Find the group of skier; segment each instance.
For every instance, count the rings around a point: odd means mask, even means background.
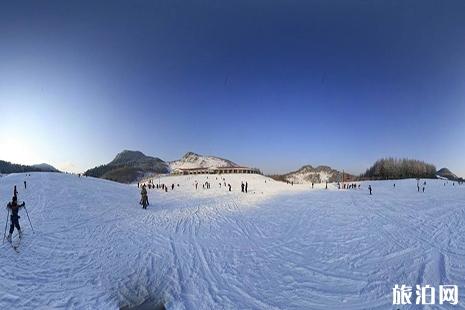
[[[139,193],[141,194],[140,205],[142,205],[142,208],[145,209],[150,205],[148,197],[148,194],[147,187],[150,189],[156,189],[154,188],[160,189],[166,192],[168,191],[168,186],[164,185],[166,184],[157,185],[159,184],[155,185],[150,183],[148,185],[144,184],[141,186],[138,182],[138,187],[141,187],[141,192]],[[175,185],[173,183],[171,186],[171,190],[174,190]]]
[[[457,180],[457,184],[460,186],[464,184],[465,183],[459,180],[458,182]],[[455,182],[452,182],[452,185],[455,186]],[[444,181],[444,186],[446,186],[446,181],[445,183]],[[448,184],[449,184],[449,180],[447,183]]]
[[[143,209],[146,209],[150,204],[148,198],[148,193],[147,189],[158,189],[165,192],[168,192],[169,188],[173,191],[174,191],[175,187],[179,187],[180,185],[179,184],[175,185],[174,183],[169,186],[163,183],[161,184],[156,184],[152,181],[154,180],[150,180],[146,183],[142,183],[138,182],[137,185],[138,188],[141,188],[141,193],[140,191],[141,197],[140,202],[139,202]]]
[[[356,183],[352,183],[350,184],[343,184],[343,188],[346,189],[357,189],[357,186],[360,190],[360,186],[362,185],[358,184],[358,187]]]
[[[246,193],[248,193],[248,182],[246,181],[244,185],[244,182],[241,182],[241,192]]]
[[[359,184],[357,185],[356,183],[352,183],[348,184],[344,183],[341,185],[338,181],[338,189],[358,189],[356,188],[360,189],[361,185]]]
[[[229,192],[233,191],[232,190],[232,187],[230,183],[227,183],[225,178],[222,178],[222,181],[225,188],[227,187]],[[219,183],[219,188],[223,187],[222,186],[222,184],[220,181]],[[216,180],[218,179],[217,177]]]
[[[419,179],[417,179],[417,191],[420,192],[420,187],[421,189]],[[422,191],[424,194],[426,186],[426,181],[424,181],[422,187]]]
[[[227,183],[225,178],[221,178],[220,182],[218,182],[219,188],[220,188],[223,186],[228,189],[228,191],[232,192],[232,187],[230,183]],[[211,187],[211,183],[208,181],[206,181],[202,186],[203,189],[210,189]],[[198,188],[198,183],[197,179],[194,183],[194,186],[197,191]],[[218,177],[216,177],[215,180],[218,181]],[[244,188],[242,188],[242,192],[244,192]],[[207,178],[208,180],[208,175]],[[242,185],[243,187],[243,184]]]
[[[147,185],[149,189],[154,188],[160,189],[167,192],[169,188],[164,184],[159,184],[155,185],[151,179],[147,184],[143,184],[141,192],[141,199],[140,203],[145,210],[149,204],[147,191],[146,187]],[[362,184],[356,183],[342,183],[342,184],[338,182],[337,185],[338,189],[360,189]],[[232,188],[231,184],[227,183],[225,178],[221,178],[218,183],[220,189],[223,185],[228,191],[232,192]],[[426,186],[426,180],[421,185],[418,178],[417,187],[418,192],[425,192]],[[248,193],[248,182],[241,181],[241,193]],[[202,185],[202,189],[211,189],[211,183],[207,180]],[[373,188],[370,183],[367,188],[369,193],[369,195],[373,195]],[[198,191],[199,183],[196,179],[193,185]],[[286,183],[292,186],[294,182],[290,181],[286,181]],[[325,185],[325,189],[328,189],[328,183],[326,180]],[[174,190],[175,184],[171,184],[171,190]],[[313,190],[314,184],[312,181],[311,185]],[[396,185],[394,182],[393,186],[395,189]],[[219,177],[216,177],[217,182]],[[459,181],[458,183],[460,186],[461,184]],[[140,185],[138,182],[138,188]],[[444,187],[446,184],[444,182]],[[179,183],[177,186],[179,187]]]
[[[159,189],[163,191],[167,192],[170,187],[172,192],[175,188],[177,186],[173,183],[168,187],[164,184],[154,184],[153,180],[150,180],[146,183],[142,183],[138,182],[137,185],[141,190],[140,193],[141,197],[140,201],[140,205],[142,205],[142,208],[145,209],[150,205],[148,198],[148,189]],[[219,181],[217,176],[216,180],[221,182],[218,182],[219,188],[223,186],[230,192],[232,191],[232,187],[230,183],[227,183],[225,178],[221,178]],[[241,192],[248,193],[249,185],[247,181],[241,181]],[[202,189],[207,190],[211,188],[211,184],[207,175],[207,179],[202,185]],[[197,191],[199,187],[199,183],[196,179],[193,184],[194,187]],[[176,185],[179,187],[179,184]]]

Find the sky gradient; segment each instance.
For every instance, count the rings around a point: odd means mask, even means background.
[[[2,1],[0,5],[0,159],[27,164],[46,162],[65,170],[77,172],[108,162],[122,149],[133,149],[167,160],[177,159],[188,151],[224,157],[241,164],[260,168],[267,173],[279,173],[294,170],[305,164],[327,165],[357,174],[362,172],[377,159],[389,156],[414,158],[433,163],[439,168],[446,167],[465,177],[465,1],[292,1],[88,1]]]

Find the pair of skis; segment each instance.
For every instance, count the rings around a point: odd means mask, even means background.
[[[15,251],[15,252],[19,253],[19,250],[18,250],[21,240],[21,236],[20,238],[18,233],[16,236],[18,236],[18,241],[15,245],[13,242],[13,236],[11,241],[8,241],[12,247]],[[27,209],[25,205],[25,204],[24,200],[21,205],[25,209],[27,217],[31,227],[33,233],[35,233],[31,222],[29,217]],[[6,234],[8,219],[10,218],[9,213],[10,215],[9,208],[8,210],[7,219],[5,225],[5,229],[3,242],[4,242]]]
[[[12,247],[15,252],[19,254],[19,248],[21,241],[21,236],[20,238],[18,233],[17,237],[18,236],[17,240],[19,241],[13,240],[13,236],[11,241],[8,241]]]

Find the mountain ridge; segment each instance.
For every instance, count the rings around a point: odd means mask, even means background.
[[[158,158],[146,155],[140,151],[124,150],[118,153],[113,160],[106,164],[95,167],[86,171],[83,175],[106,179],[123,183],[130,183],[142,178],[148,174],[161,174],[169,172],[169,167],[164,161]]]
[[[443,168],[439,169],[436,173],[437,176],[445,178],[452,181],[463,181],[463,178],[459,177],[448,169],[449,168]]]
[[[177,170],[197,168],[232,167],[240,166],[229,160],[214,156],[208,155],[202,155],[192,152],[188,152],[181,157],[181,159],[172,161],[165,161],[157,157],[148,156],[139,151],[128,150],[124,150],[117,154],[113,160],[106,164],[101,165],[87,170],[84,174],[89,176],[106,179],[123,183],[131,183],[155,174],[166,174]]]
[[[5,174],[15,173],[36,172],[60,172],[60,171],[51,165],[45,163],[32,165],[28,165],[16,164],[6,161],[0,160],[0,173]]]
[[[328,182],[335,182],[342,181],[342,177],[344,173],[344,181],[346,182],[355,180],[355,176],[348,173],[342,172],[332,168],[326,165],[319,165],[315,167],[311,165],[307,164],[296,170],[285,174],[277,175],[270,176],[276,180],[292,183],[299,184],[321,183]]]

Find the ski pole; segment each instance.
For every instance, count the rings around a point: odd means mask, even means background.
[[[24,205],[25,210],[30,224],[31,228],[33,232],[34,233],[35,233],[31,222],[30,220],[26,206]]]
[[[7,217],[5,227],[3,239],[3,244],[5,239],[7,227],[9,215],[9,208],[8,210]]]

